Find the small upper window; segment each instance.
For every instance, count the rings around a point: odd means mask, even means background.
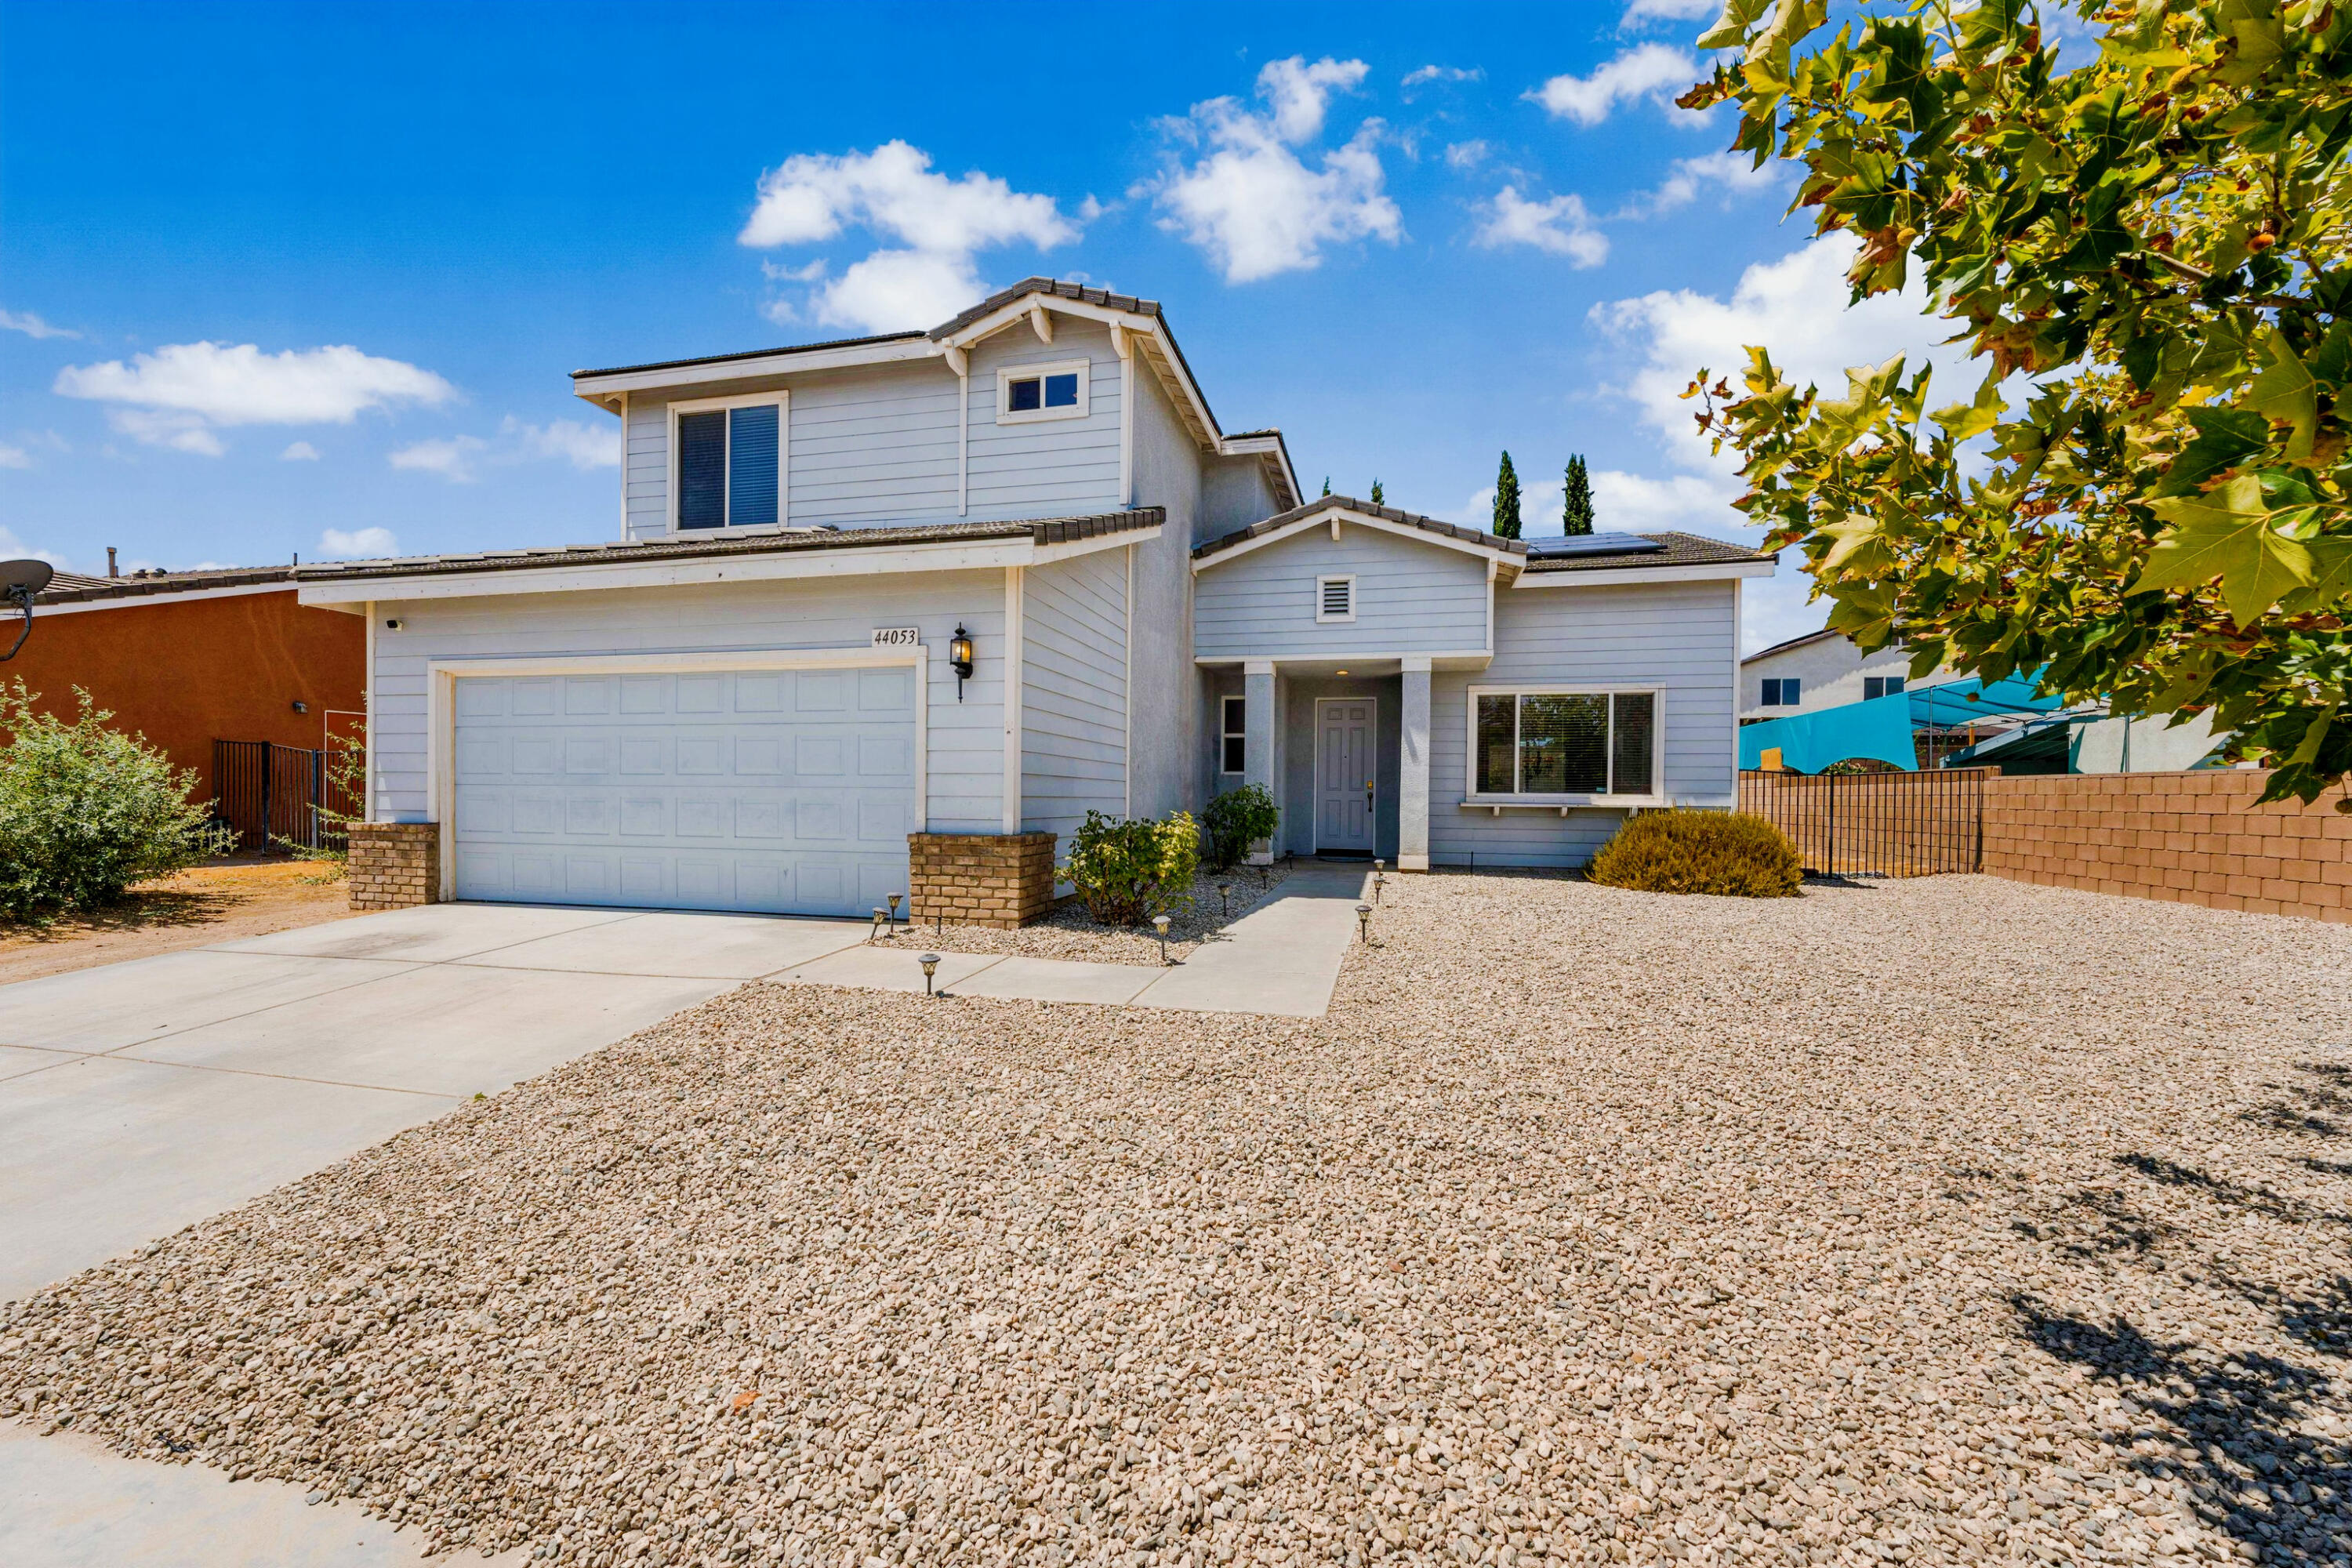
[[[720,405],[680,405],[676,413],[677,525],[681,531],[771,525],[782,521],[781,486],[783,430],[782,400],[775,397]]]
[[[1903,692],[1906,689],[1906,681],[1904,677],[1876,677],[1865,676],[1864,679],[1864,700],[1870,700]]]
[[[1067,363],[1008,367],[999,371],[999,423],[1085,416],[1088,408],[1088,362],[1072,362]]]
[[[1356,603],[1354,597],[1355,577],[1349,576],[1325,576],[1317,578],[1317,608],[1316,618],[1318,623],[1343,623],[1355,621]]]
[[[1238,775],[1244,772],[1246,699],[1241,696],[1228,696],[1222,699],[1221,732],[1221,773],[1230,775]]]
[[[1799,706],[1801,700],[1801,679],[1798,678],[1767,678],[1761,680],[1760,706]]]

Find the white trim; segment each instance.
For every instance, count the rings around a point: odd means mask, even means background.
[[[978,544],[941,542],[888,547],[707,556],[671,561],[618,562],[593,565],[551,562],[547,566],[337,582],[325,579],[300,585],[300,604],[323,607],[356,603],[356,593],[415,601],[542,593],[637,589],[715,583],[811,579],[909,573],[983,570],[1037,565],[1156,539],[1164,524],[1043,546],[1020,537]]]
[[[363,766],[364,795],[360,815],[363,823],[376,821],[375,805],[378,788],[374,724],[374,678],[376,668],[376,623],[374,601],[367,601],[362,608],[365,630],[364,667],[362,699],[366,721],[363,729]]]
[[[426,659],[426,822],[454,823],[455,681],[462,678],[665,673],[808,668],[910,667],[914,672],[916,831],[928,831],[928,647],[877,648],[865,646],[835,648]],[[445,902],[456,899],[455,833],[439,834],[440,897]]]
[[[1041,344],[1051,345],[1054,340],[1054,328],[1048,314],[1036,297],[1031,296],[1028,312],[1028,322]]]
[[[1202,668],[1244,665],[1246,673],[1272,673],[1278,664],[1327,664],[1340,661],[1370,663],[1412,658],[1431,660],[1433,668],[1483,668],[1492,661],[1490,650],[1479,649],[1402,652],[1394,650],[1328,650],[1275,656],[1244,655],[1197,655],[1193,662]]]
[[[1122,761],[1122,816],[1132,817],[1134,687],[1134,547],[1127,547],[1124,559],[1125,581],[1122,681],[1123,732]]]
[[[1333,508],[1296,521],[1272,531],[1192,562],[1194,573],[1213,568],[1328,521],[1335,526],[1342,520],[1353,525],[1373,529],[1428,545],[1459,551],[1513,566],[1523,565],[1523,559],[1512,552],[1354,511],[1345,508]]]
[[[1056,361],[1024,363],[999,366],[996,371],[997,384],[995,422],[1001,426],[1088,417],[1090,410],[1090,386],[1092,362],[1089,358]],[[1045,377],[1072,374],[1076,379],[1076,403],[1071,406],[1048,407],[1044,405]],[[1040,408],[1015,412],[1010,408],[1010,386],[1015,381],[1034,380],[1039,381]]]
[[[290,578],[258,584],[148,595],[135,595],[75,603],[34,605],[36,618],[85,612],[184,603],[278,592],[299,592],[299,584]]]
[[[1132,345],[1123,326],[1113,322],[1109,330],[1112,347],[1119,363],[1119,471],[1118,492],[1122,507],[1134,505],[1133,468],[1134,422],[1137,393],[1136,360]]]
[[[969,444],[971,422],[968,356],[960,349],[952,351],[950,363],[957,376],[958,427],[958,515],[966,517],[969,512]]]
[[[1245,677],[1255,676],[1271,677],[1276,674],[1276,661],[1270,658],[1252,658],[1241,660]],[[1211,662],[1197,659],[1196,663]]]
[[[1559,682],[1470,683],[1465,687],[1465,741],[1463,807],[1500,809],[1517,806],[1568,809],[1579,807],[1652,807],[1671,805],[1664,785],[1664,744],[1667,689],[1655,683]],[[1475,788],[1477,775],[1477,708],[1482,696],[1609,695],[1643,693],[1653,696],[1651,768],[1654,790],[1642,795],[1580,792],[1482,794]],[[1608,770],[1614,776],[1613,710],[1606,755]],[[1519,765],[1515,708],[1514,782],[1517,781]]]
[[[1318,575],[1315,580],[1314,598],[1315,622],[1319,625],[1353,624],[1357,618],[1357,577],[1353,574]],[[1334,584],[1345,584],[1347,608],[1345,615],[1328,614],[1328,586]]]
[[[1312,773],[1315,782],[1311,795],[1313,805],[1310,820],[1310,853],[1320,854],[1320,782],[1324,731],[1320,710],[1327,702],[1363,702],[1372,706],[1372,719],[1369,728],[1370,750],[1370,769],[1373,797],[1368,807],[1369,843],[1365,853],[1378,856],[1377,794],[1379,723],[1377,696],[1370,695],[1318,697],[1314,700]]]
[[[1002,708],[1003,722],[1003,832],[1012,834],[1021,831],[1023,812],[1023,686],[1024,676],[1024,622],[1025,573],[1019,565],[1005,569],[1005,662],[1004,694]]]
[[[597,403],[614,393],[769,379],[800,373],[927,359],[940,356],[942,346],[920,336],[876,343],[841,345],[831,349],[788,350],[736,360],[619,371],[572,378],[575,395]]]
[[[1512,586],[1517,589],[1591,587],[1635,584],[1710,582],[1773,576],[1777,563],[1768,560],[1672,567],[1628,568],[1549,573],[1522,572]]]
[[[621,425],[620,494],[620,530],[617,537],[624,542],[628,542],[632,534],[629,505],[630,455],[629,450],[630,430],[630,395],[625,391],[619,398],[617,411]]]
[[[1219,734],[1220,749],[1218,776],[1222,778],[1246,777],[1247,766],[1246,738],[1246,717],[1242,731],[1232,729],[1226,705],[1237,702],[1244,704],[1245,716],[1247,698],[1245,692],[1238,694],[1221,694],[1218,700]],[[1239,737],[1244,742],[1244,767],[1240,769],[1224,768],[1224,742]]]
[[[677,401],[667,404],[667,526],[671,539],[734,536],[789,526],[789,451],[790,422],[789,392],[781,390],[737,395]],[[678,430],[679,416],[688,414],[770,405],[778,407],[777,516],[772,523],[739,525],[730,521],[718,528],[683,529],[678,517],[682,496],[682,451]],[[731,420],[728,422],[727,447],[722,459],[723,516],[731,516],[732,436]],[[625,424],[624,468],[626,463]]]

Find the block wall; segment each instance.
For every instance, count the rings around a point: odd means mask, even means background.
[[[371,823],[351,825],[348,831],[350,850],[346,870],[350,907],[354,910],[387,910],[436,902],[440,898],[438,823]]]
[[[2256,805],[2269,775],[2260,770],[2211,770],[2182,773],[2001,777],[1985,783],[1982,870],[1989,874],[2036,884],[2352,923],[2352,815],[2336,812],[2333,794],[2308,807],[2296,801]]]
[[[1041,831],[1014,834],[909,834],[912,920],[924,922],[943,916],[947,921],[1012,930],[1045,915],[1054,906],[1054,834]]]

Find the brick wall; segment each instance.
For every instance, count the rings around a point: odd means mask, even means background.
[[[1043,916],[1053,908],[1055,835],[1043,831],[1007,835],[910,834],[911,915],[918,921],[942,916],[949,921],[1012,930]]]
[[[350,825],[347,872],[350,908],[356,910],[386,910],[435,902],[439,897],[438,824],[415,824],[369,823]]]
[[[2268,775],[2258,770],[2009,777],[1987,780],[1984,800],[1983,871],[2029,883],[2352,923],[2352,815],[2336,813],[2331,795],[2308,807],[2294,801],[2257,805]]]

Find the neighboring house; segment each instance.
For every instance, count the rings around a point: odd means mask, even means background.
[[[1634,805],[1732,804],[1739,580],[1773,569],[1748,549],[1678,534],[1517,542],[1338,496],[1303,502],[1280,433],[1223,431],[1154,302],[1034,278],[928,331],[574,374],[576,395],[624,421],[621,540],[607,544],[304,567],[303,601],[366,616],[375,698],[371,816],[418,827],[446,897],[859,914],[910,884],[908,835],[1055,835],[1057,851],[1088,812],[1157,816],[1247,781],[1271,788],[1284,810],[1276,852],[1380,855],[1400,866],[1580,864]]]
[[[1898,644],[1865,655],[1846,637],[1825,628],[1771,646],[1741,660],[1740,717],[1743,723],[1790,716],[1878,698],[1906,689],[1909,654]],[[1952,678],[1950,672],[1939,669],[1918,684],[1934,684]]]
[[[301,605],[291,566],[89,576],[59,572],[36,601],[31,634],[17,658],[0,667],[0,682],[18,677],[41,698],[39,708],[70,719],[78,710],[74,688],[85,689],[98,706],[114,711],[113,727],[142,733],[178,766],[197,772],[199,799],[213,795],[214,741],[263,741],[308,751],[322,750],[330,735],[356,735],[363,725],[365,630],[351,617]]]

